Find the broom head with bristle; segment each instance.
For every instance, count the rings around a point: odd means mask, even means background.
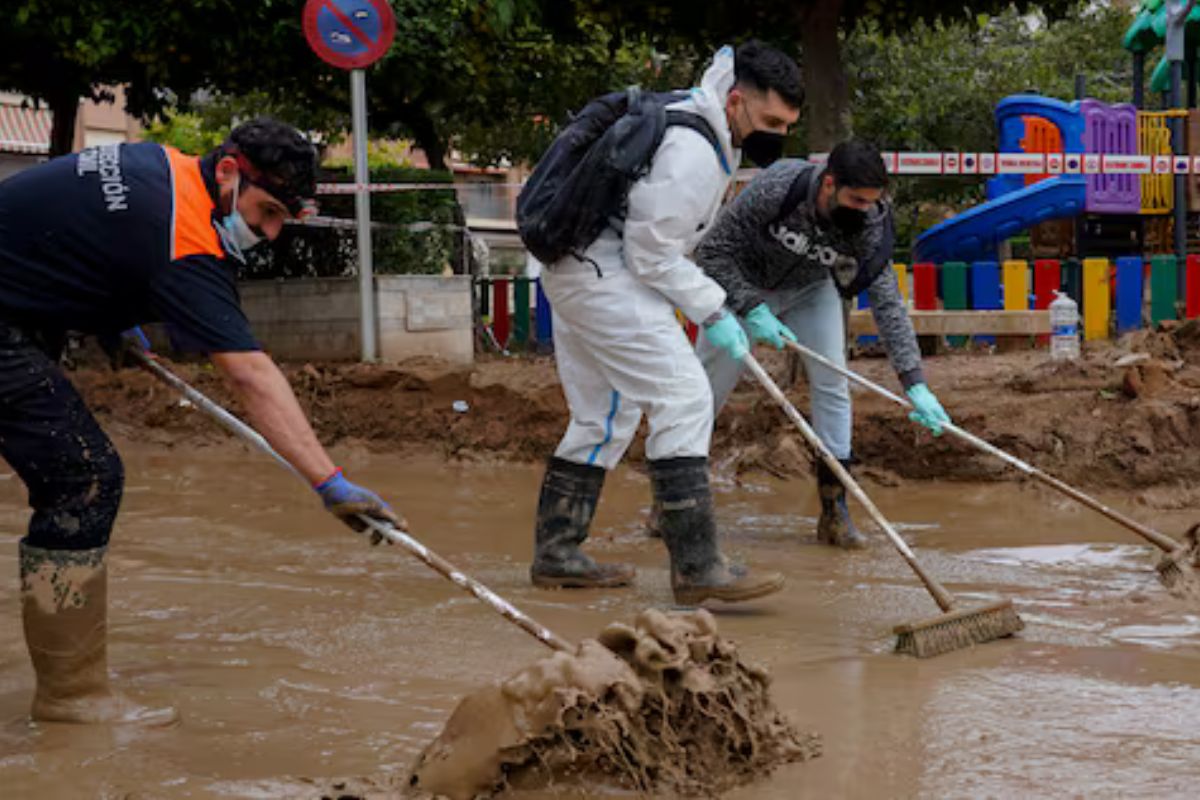
[[[983,607],[952,611],[934,618],[911,624],[897,626],[894,631],[897,635],[896,652],[926,658],[1013,635],[1024,628],[1024,624],[1009,599]]]
[[[1174,594],[1183,596],[1200,597],[1200,576],[1197,572],[1197,566],[1200,566],[1200,524],[1196,524],[1185,534],[1182,545],[1174,551],[1163,555],[1156,567],[1160,580],[1164,586]]]

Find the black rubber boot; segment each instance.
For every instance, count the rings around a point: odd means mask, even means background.
[[[849,514],[845,488],[832,471],[822,460],[817,460],[816,470],[821,512],[817,528],[817,538],[820,543],[847,549],[865,549],[868,545],[868,538],[856,528]],[[842,460],[842,465],[849,471],[851,460]]]
[[[655,502],[659,509],[658,528],[670,554],[672,586],[676,602],[682,605],[696,605],[708,599],[736,602],[747,601],[777,592],[783,587],[784,579],[778,572],[753,573],[746,567],[728,562],[720,552],[706,457],[682,457],[649,462]]]
[[[549,460],[540,493],[536,523],[534,559],[530,570],[533,585],[545,588],[599,588],[624,586],[633,582],[634,568],[626,564],[599,564],[580,549],[588,534],[606,475],[604,468],[573,463],[556,457]]]

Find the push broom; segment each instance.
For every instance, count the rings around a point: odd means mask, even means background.
[[[925,571],[908,545],[819,438],[811,427],[752,355],[748,354],[741,359],[800,431],[804,438],[850,493],[863,507],[883,531],[926,588],[942,611],[942,615],[914,623],[897,626],[894,631],[897,635],[896,652],[908,654],[923,658],[1010,636],[1021,630],[1024,626],[1011,601],[1006,599],[982,607],[965,609],[959,607],[951,594]]]
[[[1200,579],[1193,565],[1200,561],[1200,545],[1192,529],[1183,545],[1170,537],[1130,518],[1092,497],[959,427],[952,423],[942,423],[943,429],[980,450],[996,457],[1025,474],[1045,484],[1137,534],[1164,552],[1156,567],[1161,582],[1170,590],[1183,595],[1200,596]],[[787,346],[799,353],[905,408],[912,408],[911,403],[885,388],[796,342],[787,341]]]

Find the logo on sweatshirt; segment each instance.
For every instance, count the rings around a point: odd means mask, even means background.
[[[826,267],[832,267],[839,258],[839,254],[835,248],[816,242],[807,233],[794,231],[788,228],[781,223],[773,223],[768,228],[769,233],[786,249],[796,255],[814,260]]]

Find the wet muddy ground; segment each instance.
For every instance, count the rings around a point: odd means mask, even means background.
[[[1200,777],[1200,611],[1169,598],[1154,579],[1150,550],[1121,529],[1038,488],[1013,483],[868,485],[868,490],[952,591],[968,602],[1008,595],[1029,625],[1020,637],[921,662],[890,654],[892,625],[936,614],[936,608],[882,538],[865,554],[847,554],[818,547],[814,540],[815,490],[809,480],[758,476],[720,483],[718,501],[731,552],[787,572],[784,594],[719,615],[722,632],[773,673],[776,702],[802,727],[824,735],[824,754],[733,794],[739,798],[1088,796],[1194,797]],[[33,679],[20,634],[15,552],[25,518],[22,487],[12,476],[0,481],[0,735],[0,793],[5,797],[317,797],[330,778],[370,778],[379,787],[398,779],[464,693],[489,680],[507,676],[541,654],[541,645],[397,549],[371,548],[336,524],[292,477],[261,457],[229,446],[166,449],[146,442],[123,445],[129,486],[112,553],[110,664],[118,682],[141,697],[178,703],[185,723],[156,733],[27,724],[25,720]],[[595,553],[638,563],[639,580],[632,590],[546,593],[529,587],[526,571],[539,470],[526,465],[447,465],[439,459],[414,460],[344,449],[335,454],[351,476],[389,495],[407,516],[416,535],[562,635],[575,640],[670,600],[664,551],[639,533],[650,490],[643,475],[626,469],[611,476],[597,519]],[[1114,504],[1176,536],[1193,520],[1195,510],[1151,510],[1131,496],[1106,495]]]

